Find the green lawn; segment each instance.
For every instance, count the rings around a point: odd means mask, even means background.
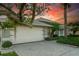
[[[12,51],[14,52],[10,52],[1,54],[1,56],[18,56],[16,52]]]

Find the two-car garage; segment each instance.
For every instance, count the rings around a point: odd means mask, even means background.
[[[43,28],[41,27],[33,27],[31,28],[23,26],[18,26],[16,29],[16,39],[14,38],[13,42],[14,44],[23,43],[29,42],[38,41],[44,40],[43,33]]]

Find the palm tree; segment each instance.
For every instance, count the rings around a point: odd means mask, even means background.
[[[67,3],[63,3],[65,4],[62,4],[64,8],[64,36],[67,37],[67,10],[70,6],[71,5]]]

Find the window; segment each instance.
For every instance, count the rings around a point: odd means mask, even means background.
[[[59,36],[64,36],[64,30],[60,30],[59,32]]]

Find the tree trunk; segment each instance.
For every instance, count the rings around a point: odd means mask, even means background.
[[[20,7],[19,16],[20,21],[23,22],[24,21],[23,18],[22,14],[24,13],[22,13],[25,5],[25,3],[22,3]]]
[[[0,3],[0,6],[7,10],[7,11],[13,15],[17,16],[18,18],[17,14],[12,11],[11,8],[7,7],[3,4]]]
[[[36,7],[36,3],[31,4],[33,5],[32,8],[33,8],[32,11],[33,12],[32,15],[31,24],[32,24],[35,17],[35,13]]]
[[[64,36],[67,37],[67,3],[64,3]]]

